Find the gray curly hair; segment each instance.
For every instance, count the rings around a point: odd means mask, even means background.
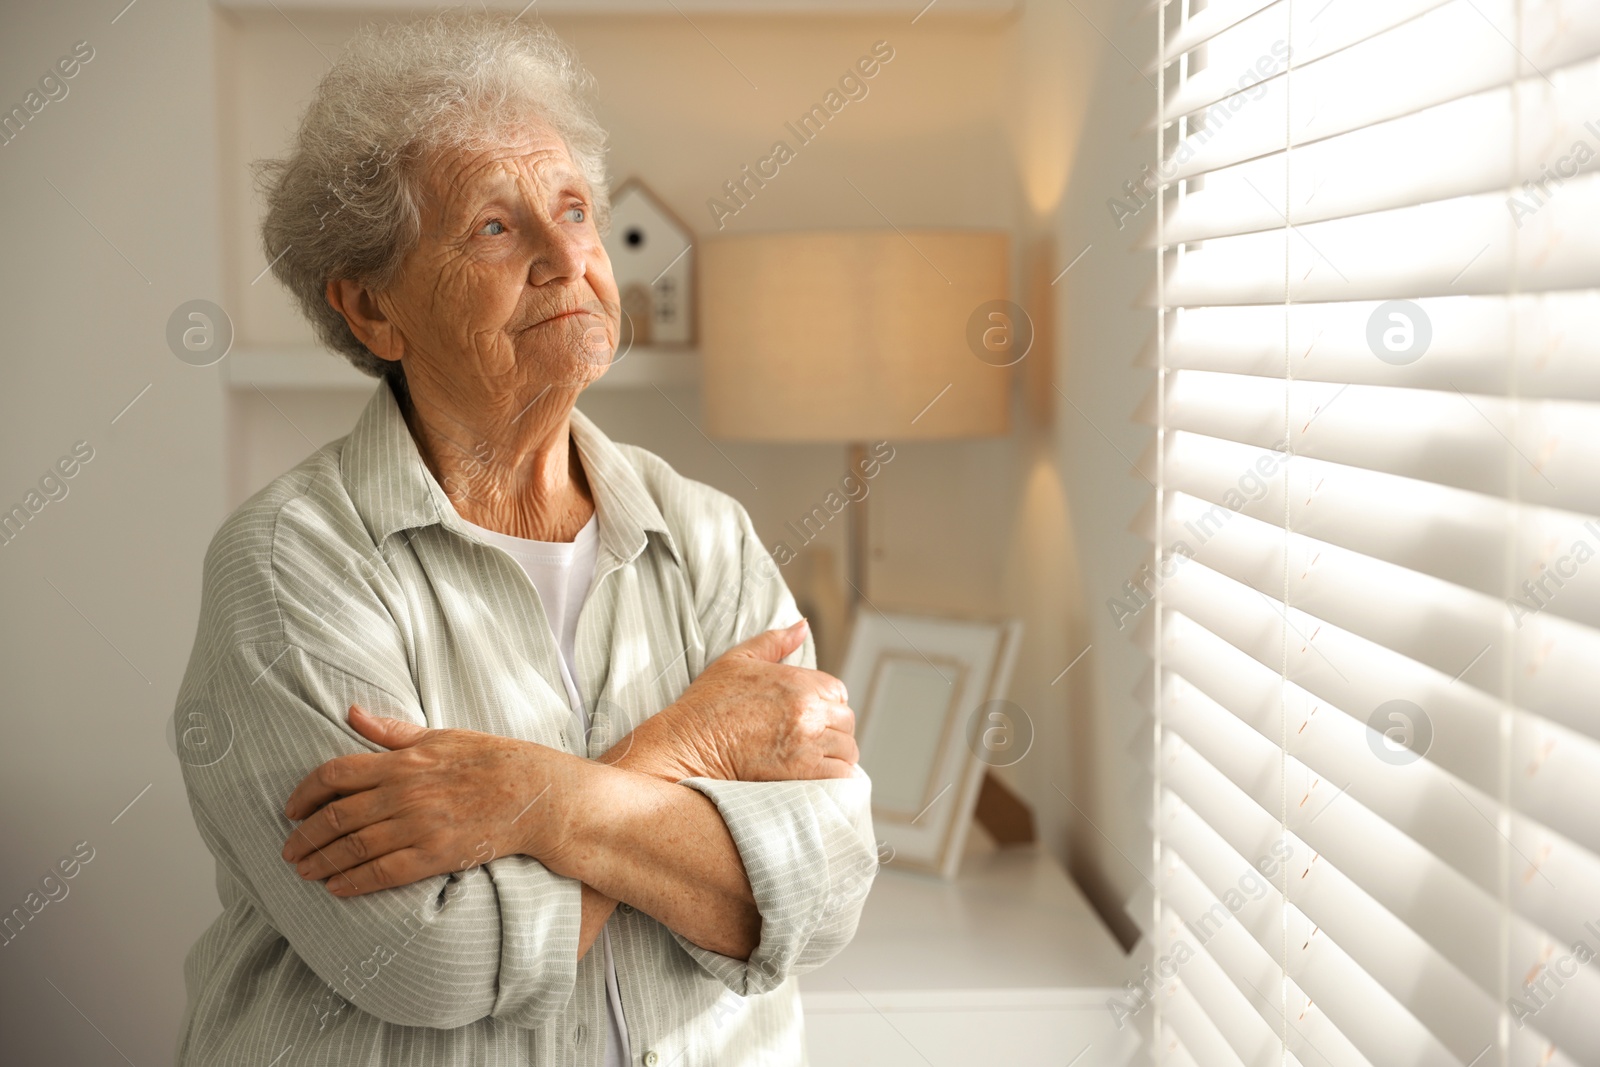
[[[360,30],[321,81],[304,115],[287,159],[256,162],[256,179],[267,206],[260,233],[273,273],[295,297],[320,340],[370,376],[403,380],[400,364],[378,358],[358,340],[324,294],[329,280],[350,279],[380,290],[391,283],[420,234],[421,168],[432,154],[445,150],[490,147],[531,118],[543,119],[556,129],[592,191],[595,222],[605,234],[610,213],[605,160],[606,138],[589,102],[594,84],[571,48],[546,27],[505,16],[454,12]]]

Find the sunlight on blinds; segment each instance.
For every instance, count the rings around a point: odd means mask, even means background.
[[[1157,157],[1118,214],[1153,218],[1143,246],[1158,258],[1153,390],[1136,415],[1157,431],[1141,466],[1157,487],[1134,526],[1153,554],[1110,610],[1151,658],[1140,692],[1152,710],[1153,890],[1134,902],[1147,937],[1149,982],[1132,988],[1124,1012],[1149,1026],[1157,1063],[1537,1067],[1600,1066],[1600,531],[1600,3],[1590,0],[1172,0],[1156,4]]]

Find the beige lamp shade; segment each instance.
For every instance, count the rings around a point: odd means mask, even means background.
[[[934,439],[1003,435],[1009,432],[1009,368],[980,358],[969,339],[986,306],[1008,298],[1008,241],[1004,233],[948,230],[877,231],[857,230],[759,234],[706,241],[701,248],[703,395],[709,434],[725,438],[790,442]]]

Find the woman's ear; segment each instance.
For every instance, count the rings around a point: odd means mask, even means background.
[[[328,281],[325,291],[326,298],[331,306],[342,314],[354,336],[379,358],[390,361],[399,361],[404,353],[403,339],[391,320],[386,316],[374,292],[360,283],[345,278]]]

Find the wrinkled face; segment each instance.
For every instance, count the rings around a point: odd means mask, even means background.
[[[590,189],[558,133],[546,123],[534,122],[492,149],[439,153],[424,170],[421,238],[403,263],[396,282],[379,296],[381,307],[403,336],[407,378],[423,375],[461,395],[528,396],[546,386],[587,386],[608,367],[619,337],[620,307],[612,270],[597,230]]]

